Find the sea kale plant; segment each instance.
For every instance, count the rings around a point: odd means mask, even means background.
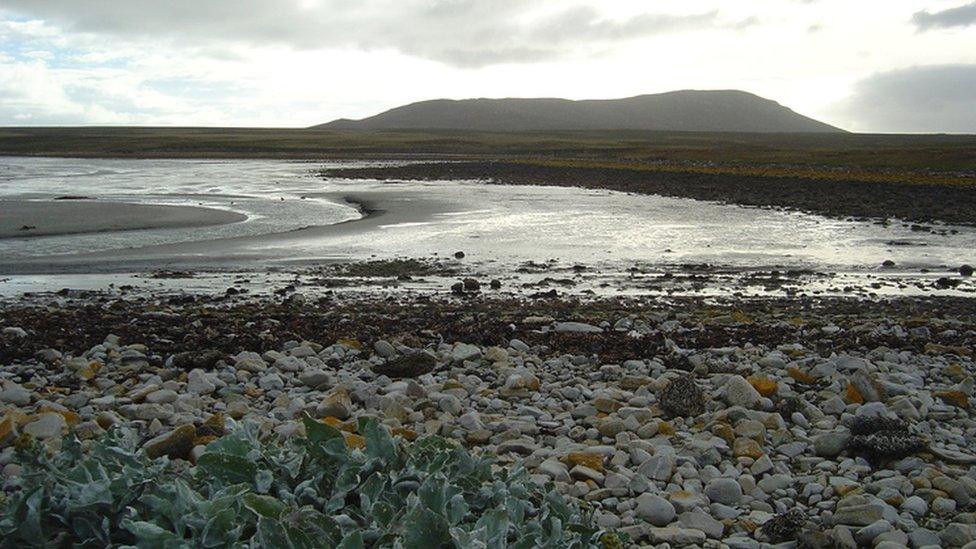
[[[350,449],[342,432],[322,423],[305,418],[306,437],[259,442],[257,426],[246,424],[209,445],[194,467],[164,458],[151,460],[139,449],[138,438],[131,430],[115,429],[85,450],[77,440],[69,439],[53,457],[31,444],[21,444],[17,459],[24,467],[19,487],[0,502],[0,546],[53,546],[226,547],[381,547],[434,549],[452,547],[617,547],[625,540],[592,527],[591,516],[552,490],[538,486],[522,467],[500,468],[446,439],[430,437],[403,444],[374,420],[362,420],[357,428],[366,441],[362,449]]]

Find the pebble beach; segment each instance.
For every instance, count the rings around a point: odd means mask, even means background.
[[[73,436],[87,442],[122,424],[140,434],[146,455],[192,466],[215,438],[249,423],[266,438],[285,439],[305,436],[304,417],[340,429],[350,449],[363,446],[358,420],[373,417],[404,442],[435,434],[456,441],[477,455],[491,456],[497,468],[525,467],[536,484],[551,487],[591,511],[598,526],[625,534],[634,547],[966,547],[976,544],[976,421],[972,418],[974,315],[970,300],[949,298],[861,299],[650,300],[506,299],[474,292],[394,299],[346,298],[143,298],[131,300],[92,296],[7,306],[2,313],[2,390],[0,394],[0,459],[5,493],[16,491],[21,480],[16,448],[28,437],[53,451]]]

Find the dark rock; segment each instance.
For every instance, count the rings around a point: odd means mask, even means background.
[[[224,356],[221,352],[213,349],[208,349],[201,351],[188,351],[179,353],[173,356],[173,367],[188,371],[195,369],[212,370],[218,361],[222,360]]]
[[[800,398],[793,396],[786,396],[776,402],[776,412],[786,421],[792,421],[792,417],[794,413],[798,412],[802,414],[805,408]]]
[[[451,292],[456,295],[463,295],[464,293],[464,283],[462,282],[457,282],[451,286]]]
[[[816,530],[804,530],[797,538],[797,549],[833,549],[837,546],[834,539],[826,533]]]
[[[489,285],[492,290],[496,290],[501,289],[502,285],[501,281],[497,279],[492,279],[494,280],[491,280]]]
[[[891,268],[895,266],[895,262],[889,259],[890,260],[886,260],[882,263],[882,267],[889,268]]]
[[[935,283],[936,287],[942,289],[946,289],[953,288],[959,285],[961,281],[955,279],[951,279],[947,277],[942,277],[937,279]]]
[[[554,289],[543,292],[536,292],[529,295],[528,297],[534,299],[538,299],[555,298],[559,297],[558,292]]]
[[[968,277],[974,275],[974,268],[967,264],[963,265],[959,268],[959,273],[961,276]]]
[[[465,253],[462,251],[458,251],[454,253],[454,257],[457,259],[462,259],[465,257]]]
[[[421,376],[434,370],[436,366],[436,359],[431,355],[425,352],[416,352],[393,359],[382,364],[373,366],[373,371],[381,375],[385,375],[391,378],[412,378]]]
[[[694,370],[695,366],[687,355],[682,353],[670,353],[665,359],[665,365],[668,369],[672,369],[690,372]]]
[[[480,289],[480,283],[476,279],[468,277],[463,279],[463,288],[465,292],[478,292]]]
[[[184,425],[150,440],[144,445],[144,449],[148,457],[154,459],[165,455],[174,459],[185,459],[189,454],[193,447],[196,436],[196,428],[192,425]]]
[[[225,416],[220,412],[214,414],[203,423],[196,431],[196,437],[220,437],[225,435]]]

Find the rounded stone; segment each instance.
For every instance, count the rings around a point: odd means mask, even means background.
[[[924,516],[928,510],[928,505],[925,500],[918,496],[913,495],[905,499],[901,506],[901,510],[907,512],[916,517]]]
[[[659,527],[668,525],[675,519],[676,513],[674,506],[667,500],[655,494],[644,493],[636,498],[637,504],[636,511],[641,518],[655,526]]]
[[[734,479],[722,477],[713,479],[707,483],[704,491],[709,500],[713,502],[731,506],[739,504],[743,495],[741,485]]]
[[[850,434],[845,431],[833,431],[817,436],[814,441],[814,451],[817,456],[826,457],[835,457],[844,451],[850,439]]]

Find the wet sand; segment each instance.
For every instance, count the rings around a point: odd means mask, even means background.
[[[26,274],[84,272],[128,272],[145,270],[151,268],[187,268],[196,269],[238,267],[250,265],[266,267],[269,260],[287,264],[327,262],[336,258],[310,257],[295,253],[295,248],[320,239],[363,235],[386,226],[429,221],[435,214],[451,212],[451,205],[435,200],[416,200],[415,194],[392,191],[374,192],[367,191],[354,193],[323,193],[308,195],[348,203],[357,207],[362,214],[362,218],[335,224],[308,227],[286,232],[243,237],[215,239],[85,253],[60,255],[9,263],[0,262],[0,274]],[[187,208],[193,210],[203,210],[208,216],[213,212],[236,214],[229,212],[199,208]],[[15,225],[4,218],[3,225]],[[170,208],[166,207],[147,206],[146,208]],[[6,213],[0,209],[0,217]],[[112,206],[107,203],[98,206]],[[81,204],[74,202],[65,205]]]
[[[46,201],[0,200],[0,238],[16,238],[148,229],[179,228],[211,226],[245,221],[248,216],[235,212],[211,208],[188,206],[156,205],[76,200],[68,201]]]

